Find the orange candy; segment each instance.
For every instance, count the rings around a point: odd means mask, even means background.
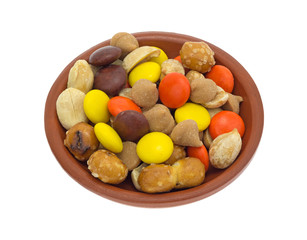
[[[175,57],[174,59],[180,62],[181,63],[182,63],[180,54],[179,56]]]
[[[206,74],[206,78],[208,78],[214,81],[219,87],[223,88],[226,92],[230,93],[233,91],[234,85],[234,79],[233,75],[230,70],[226,67],[221,65],[216,65],[212,67],[211,71]]]
[[[120,96],[116,96],[116,97],[111,98],[108,103],[108,109],[110,113],[114,116],[115,116],[121,112],[123,111],[130,110],[134,110],[139,112],[142,113],[142,112],[139,106],[136,105],[131,99],[124,97]]]
[[[200,159],[200,160],[205,166],[205,171],[207,171],[209,167],[209,157],[208,152],[205,146],[203,145],[200,147],[187,147],[187,155],[190,157],[194,157]]]
[[[214,139],[221,134],[230,132],[235,128],[237,129],[240,134],[241,138],[244,134],[245,130],[245,125],[242,118],[236,113],[235,113],[231,111],[221,111],[212,117],[211,122],[209,128],[209,132],[212,138],[213,139]]]
[[[190,94],[190,85],[188,79],[183,75],[179,73],[174,72],[166,75],[161,81],[159,87],[159,93],[160,99],[164,105],[170,108],[178,108],[184,105],[189,98]]]

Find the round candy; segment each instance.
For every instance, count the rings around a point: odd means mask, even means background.
[[[161,68],[159,64],[155,62],[144,62],[135,67],[130,73],[129,76],[129,82],[130,86],[132,86],[136,83],[135,82],[141,79],[145,79],[149,80],[154,83],[158,81],[161,73]]]
[[[152,132],[145,135],[141,138],[137,144],[137,153],[140,159],[144,162],[149,164],[154,163],[161,163],[165,161],[170,157],[173,152],[173,143],[170,137],[167,135],[163,133],[159,132]]]
[[[159,87],[159,93],[160,99],[164,105],[165,105],[170,108],[176,108],[180,107],[186,103],[190,96],[190,84],[187,78],[182,74],[175,72],[166,75],[161,81]]]
[[[91,65],[98,66],[104,66],[110,64],[116,60],[121,56],[122,52],[120,48],[113,46],[105,46],[103,47],[98,49],[91,54],[89,58],[89,62]]]
[[[118,113],[113,122],[113,127],[115,130],[120,136],[124,141],[130,141],[135,142],[137,141],[147,133],[149,132],[149,125],[148,121],[143,114],[133,110],[128,110]]]
[[[112,96],[118,95],[122,88],[123,89],[126,84],[126,73],[122,66],[118,65],[109,65],[98,70],[95,75],[93,89],[98,89],[104,91],[107,95]]]
[[[209,126],[210,122],[210,117],[209,113],[206,108],[198,104],[192,103],[186,103],[181,107],[176,109],[175,114],[175,119],[177,123],[181,122],[185,120],[190,119],[194,120],[197,123],[199,131],[203,131],[204,130]]]
[[[165,52],[161,49],[157,47],[154,47],[160,50],[160,55],[157,57],[152,57],[149,61],[158,63],[160,66],[165,60],[169,59],[168,58]]]
[[[108,103],[108,109],[110,113],[114,116],[117,116],[120,112],[128,110],[134,110],[138,112],[142,113],[142,112],[139,106],[134,103],[131,99],[121,96],[118,96],[111,98],[109,102]]]
[[[100,90],[96,89],[89,91],[85,96],[83,104],[84,111],[86,115],[91,122],[95,124],[101,122],[108,122],[110,117],[110,116],[107,105],[108,104],[109,98],[106,93]]]
[[[123,144],[121,139],[117,133],[112,127],[105,123],[97,123],[94,127],[95,134],[100,143],[108,150],[114,153],[118,153],[122,151],[123,149]]]

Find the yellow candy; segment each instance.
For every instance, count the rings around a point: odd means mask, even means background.
[[[170,137],[167,135],[161,132],[152,132],[143,136],[139,141],[136,148],[137,154],[142,161],[149,164],[154,163],[161,163],[165,161],[170,157],[173,152],[173,143]]]
[[[84,111],[89,120],[95,124],[101,122],[108,122],[110,117],[110,114],[108,110],[107,103],[108,105],[109,98],[106,93],[100,90],[96,89],[89,91],[85,96],[83,104]]]
[[[168,57],[165,52],[161,49],[157,47],[154,47],[160,50],[160,55],[157,57],[152,57],[149,61],[158,63],[160,65],[166,60],[168,60]]]
[[[102,145],[108,150],[114,153],[118,153],[122,151],[123,149],[123,144],[121,139],[117,133],[112,127],[105,123],[97,123],[94,127],[94,131],[97,138]]]
[[[190,119],[195,120],[198,126],[199,131],[203,131],[204,130],[209,126],[211,119],[209,113],[206,108],[198,104],[192,103],[186,103],[181,107],[177,108],[175,112],[175,119],[177,123],[181,122],[185,120]]]
[[[135,67],[130,73],[129,76],[129,82],[130,86],[132,86],[136,83],[135,82],[141,79],[145,79],[149,80],[154,83],[158,81],[160,77],[161,72],[161,68],[159,64],[155,62],[144,62]]]

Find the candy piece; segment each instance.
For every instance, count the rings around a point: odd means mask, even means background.
[[[230,166],[236,159],[240,152],[242,146],[242,142],[241,137],[237,129],[234,129],[230,132],[222,134],[215,138],[210,146],[209,152],[209,156],[210,162],[214,167],[220,169],[224,169]]]
[[[115,118],[113,122],[113,127],[115,130],[120,136],[124,141],[129,141],[136,142],[142,137],[149,132],[149,124],[147,120],[143,114],[133,110],[127,110],[119,113]]]
[[[93,176],[100,179],[102,182],[107,183],[114,184],[118,184],[124,181],[126,178],[128,174],[128,170],[126,166],[122,162],[115,154],[106,150],[99,150],[94,153],[91,156],[87,162],[88,166],[88,168]]]
[[[208,171],[209,165],[209,159],[208,152],[205,146],[203,145],[199,147],[187,147],[187,155],[190,157],[198,158],[205,166],[205,171]]]
[[[70,69],[68,77],[67,88],[71,88],[70,87],[79,89],[80,90],[85,93],[86,93],[92,89],[94,80],[94,75],[91,67],[86,60],[77,60],[71,69]]]
[[[197,124],[194,120],[190,119],[189,119],[182,121],[175,126],[170,136],[174,143],[178,145],[185,146],[189,146],[198,147],[202,146],[202,141],[200,141],[199,137],[199,133]]]
[[[108,122],[110,116],[107,105],[108,104],[109,98],[106,93],[100,90],[96,89],[89,91],[85,96],[83,104],[85,114],[89,119],[91,122],[95,124],[101,122]]]
[[[77,160],[83,161],[88,160],[91,154],[97,150],[99,146],[99,142],[95,135],[94,128],[90,125],[86,123],[82,122],[80,122],[75,125],[66,132],[66,137],[64,140],[64,144]]]
[[[109,111],[113,116],[117,116],[120,112],[128,110],[132,110],[142,113],[142,112],[139,106],[136,105],[131,99],[121,96],[117,96],[112,98],[111,98],[109,102],[108,103],[108,109]]]
[[[215,64],[214,53],[208,45],[204,42],[185,42],[182,47],[180,51],[180,54],[183,66],[196,71],[203,73],[210,71],[211,67]]]
[[[129,76],[129,83],[133,88],[133,86],[138,80],[142,79],[146,79],[154,83],[158,81],[160,76],[161,70],[161,68],[159,64],[155,62],[144,62],[135,67],[130,73]]]
[[[240,110],[240,104],[243,100],[244,99],[240,96],[237,96],[230,93],[226,93],[228,94],[228,99],[226,103],[221,107],[225,110],[227,110],[232,111],[238,114],[239,114]]]
[[[221,134],[229,132],[236,128],[239,132],[241,137],[244,135],[245,129],[245,125],[243,120],[240,115],[237,114],[233,112],[224,110],[218,113],[211,119],[211,123],[209,127],[209,131],[212,138],[214,139]]]
[[[173,168],[173,167],[168,165],[162,164],[159,164],[155,165],[151,165],[144,168],[142,170],[139,175],[138,180],[138,181],[141,191],[149,193],[167,192],[171,190],[175,187],[177,180],[176,173]]]
[[[161,132],[166,134],[170,134],[173,129],[175,125],[175,121],[170,111],[167,107],[162,104],[156,104],[155,106],[143,112],[144,116],[145,116],[149,123],[149,127],[151,132]]]
[[[205,103],[202,103],[203,106],[207,108],[217,108],[223,106],[227,101],[229,96],[221,87],[217,86],[217,93],[214,98],[210,101]]]
[[[149,163],[147,164],[156,163],[161,163],[167,160],[171,155],[173,151],[173,143],[170,137],[167,135],[163,133],[159,132],[151,132],[142,137],[137,144],[137,153],[140,159],[144,162]]]
[[[123,148],[122,152],[118,153],[117,156],[127,167],[129,171],[130,171],[136,168],[141,162],[136,152],[136,143],[129,141],[125,141],[127,142],[123,142]]]
[[[215,83],[211,79],[205,78],[197,78],[199,79],[195,79],[190,83],[191,87],[191,93],[190,98],[192,102],[197,103],[206,103],[214,99],[217,93],[217,87]]]
[[[161,65],[161,71],[160,80],[161,80],[168,74],[174,72],[181,73],[183,76],[185,73],[185,71],[181,63],[178,61],[174,59],[167,59],[169,60],[165,60]]]
[[[206,74],[206,77],[212,79],[219,87],[223,88],[223,90],[229,93],[231,93],[233,89],[234,85],[234,78],[232,73],[227,67],[220,65],[216,65],[212,67],[211,71]]]
[[[56,110],[58,118],[62,126],[67,130],[69,129],[76,124],[80,122],[88,122],[88,120],[83,109],[83,103],[85,96],[84,92],[74,88],[67,88],[60,94],[56,102]]]
[[[132,34],[124,32],[120,32],[116,34],[111,38],[110,45],[118,47],[121,49],[122,53],[120,57],[120,59],[124,59],[125,56],[140,46],[137,40]]]
[[[219,112],[223,111],[223,109],[218,107],[219,108],[208,108],[207,110],[209,114],[211,119],[212,119],[213,116]]]
[[[188,99],[189,99],[190,93],[190,86],[189,82],[185,76],[179,73],[172,72],[174,73],[170,73],[164,77],[160,83],[159,88],[159,93],[160,99],[164,105],[170,108],[178,108],[185,104]]]
[[[114,153],[118,153],[122,151],[123,149],[123,144],[121,139],[117,133],[112,127],[105,123],[97,123],[94,127],[94,129],[96,136],[101,144],[103,145],[103,147],[110,151]]]
[[[170,158],[166,161],[163,163],[166,164],[171,165],[175,163],[177,160],[182,159],[186,157],[186,154],[185,147],[177,145],[174,145],[174,149],[172,154]]]
[[[126,75],[125,71],[122,66],[116,65],[109,65],[109,66],[99,69],[95,75],[93,88],[101,90],[111,97],[117,95],[126,84]]]
[[[172,165],[176,173],[177,177],[177,182],[175,188],[178,189],[188,188],[197,186],[203,183],[203,182],[205,178],[205,166],[198,158],[190,157],[186,157],[188,158],[181,159],[176,162]]]
[[[104,46],[94,51],[89,57],[89,63],[95,66],[103,66],[108,65],[112,63],[118,59],[121,55],[121,53],[122,53],[120,48],[112,46]]]
[[[168,59],[168,57],[165,52],[161,49],[157,47],[153,47],[160,50],[160,55],[157,57],[153,57],[148,60],[149,61],[158,63],[161,67],[162,63]]]
[[[178,124],[182,121],[189,119],[193,119],[197,123],[199,131],[203,131],[204,130],[209,126],[210,122],[210,116],[207,110],[202,106],[198,104],[192,103],[186,103],[181,107],[175,110],[175,119]]]
[[[154,47],[147,46],[143,46],[138,48],[137,48],[128,54],[123,60],[123,68],[125,69],[126,73],[128,73],[139,63],[144,60],[147,60],[153,57],[158,57],[160,54],[160,50]]]
[[[133,86],[131,91],[131,95],[132,99],[138,106],[142,107],[149,108],[155,105],[158,100],[159,94],[155,84],[150,81],[146,79],[139,79]]]

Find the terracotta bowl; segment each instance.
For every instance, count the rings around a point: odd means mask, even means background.
[[[80,55],[71,62],[67,66],[57,78],[52,87],[47,98],[45,108],[45,129],[47,138],[52,151],[58,161],[65,171],[75,180],[84,187],[93,192],[103,197],[117,202],[140,207],[167,207],[180,205],[190,203],[207,197],[222,189],[236,179],[243,170],[247,167],[253,156],[257,148],[261,138],[263,127],[264,117],[261,97],[255,84],[251,77],[245,69],[235,59],[225,52],[212,44],[208,43],[215,53],[216,63],[226,66],[232,71],[235,79],[235,83],[234,94],[242,96],[245,100],[241,105],[240,113],[246,125],[246,131],[243,137],[243,143],[241,152],[236,161],[228,168],[224,170],[219,170],[211,168],[206,175],[205,182],[200,186],[188,189],[166,193],[156,194],[150,194],[139,192],[135,189],[129,175],[126,181],[119,185],[113,185],[105,184],[91,175],[87,168],[86,164],[78,162],[63,145],[63,141],[65,136],[65,130],[61,125],[58,120],[56,112],[56,101],[59,95],[66,87],[69,71],[77,59],[83,59],[87,60],[92,52],[101,47],[109,44],[109,39],[91,48]],[[141,46],[146,45],[159,47],[165,51],[169,58],[173,58],[179,55],[179,51],[184,42],[189,41],[204,41],[197,38],[180,34],[164,32],[143,32],[133,34],[138,40]]]

